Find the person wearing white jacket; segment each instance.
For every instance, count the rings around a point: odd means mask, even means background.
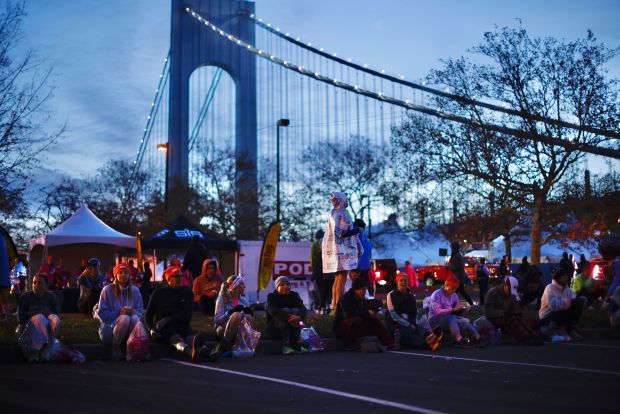
[[[541,299],[541,306],[539,312],[539,317],[541,321],[541,332],[550,337],[566,341],[583,339],[579,333],[574,328],[581,317],[586,301],[584,297],[577,297],[575,293],[568,287],[569,276],[565,270],[560,268],[553,275],[552,283],[546,286]]]
[[[95,318],[99,319],[101,323],[99,330],[100,337],[104,345],[112,345],[111,360],[121,360],[124,358],[122,345],[125,344],[131,332],[142,316],[143,312],[143,302],[139,289],[130,283],[130,267],[125,263],[120,263],[113,269],[114,279],[113,283],[103,288],[99,299],[98,308],[95,314]]]

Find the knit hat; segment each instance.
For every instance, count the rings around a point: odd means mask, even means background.
[[[100,266],[100,262],[98,258],[92,258],[88,260],[87,265],[88,267],[93,266]]]
[[[280,284],[285,283],[289,283],[290,285],[290,281],[288,277],[284,276],[279,276],[275,281],[275,288],[277,289]]]
[[[164,272],[163,275],[164,280],[168,281],[168,279],[178,273],[181,274],[181,270],[179,267],[172,265],[168,267],[167,267]]]
[[[122,270],[125,270],[130,273],[132,271],[127,263],[118,263],[113,269],[113,274],[116,275]]]
[[[518,287],[518,281],[515,277],[511,276],[507,276],[504,283],[509,283],[511,290],[511,295],[517,296],[515,297],[519,300]]]
[[[451,287],[458,288],[460,284],[459,280],[454,276],[451,276],[447,278],[445,282],[445,287]]]

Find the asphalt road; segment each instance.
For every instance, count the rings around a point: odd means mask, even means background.
[[[454,413],[590,413],[619,413],[620,357],[620,340],[609,340],[566,344],[547,344],[541,347],[509,345],[479,349],[444,348],[435,353],[410,351],[376,354],[335,352],[295,356],[260,356],[248,359],[224,359],[216,364],[191,364],[184,360],[161,360],[135,364],[104,362],[92,362],[80,365],[0,365],[0,405],[2,413],[170,413],[345,413],[441,412]]]

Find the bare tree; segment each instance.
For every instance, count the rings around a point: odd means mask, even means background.
[[[24,201],[22,195],[28,181],[27,172],[36,165],[49,146],[55,142],[63,131],[64,127],[53,133],[46,133],[40,125],[49,117],[44,105],[51,95],[50,79],[51,69],[44,69],[31,50],[20,57],[13,56],[19,42],[22,22],[25,15],[23,2],[15,2],[8,0],[0,14],[0,213],[11,215]]]
[[[617,80],[606,77],[605,63],[619,52],[600,45],[590,32],[585,38],[572,42],[564,42],[549,38],[531,38],[524,29],[501,28],[485,34],[484,42],[471,50],[489,64],[474,63],[464,58],[446,60],[444,69],[433,71],[428,78],[430,82],[448,88],[450,92],[472,100],[486,100],[514,110],[513,114],[499,113],[462,101],[453,101],[438,97],[433,103],[442,111],[468,117],[473,122],[467,126],[413,115],[394,131],[394,143],[406,158],[425,165],[425,182],[452,178],[469,191],[483,195],[492,190],[519,206],[519,212],[530,224],[531,254],[533,263],[539,263],[541,246],[556,235],[544,225],[549,200],[569,169],[586,154],[578,150],[579,146],[618,146],[617,140],[587,132],[585,126],[603,129],[615,129],[620,119]],[[520,137],[496,132],[482,125],[500,123],[523,132]],[[570,141],[575,146],[558,146],[531,139],[544,136]],[[585,127],[577,129],[569,128],[563,124],[566,120]]]
[[[202,223],[211,232],[226,238],[234,236],[236,232],[235,209],[235,179],[237,172],[235,155],[232,148],[218,149],[212,145],[205,157],[200,181],[194,186],[201,199],[200,204]]]
[[[327,141],[319,142],[315,145],[306,149],[301,155],[301,163],[303,170],[298,172],[303,175],[303,192],[306,197],[319,197],[314,201],[329,207],[329,192],[340,191],[346,193],[349,199],[350,209],[354,217],[361,216],[367,206],[369,199],[372,204],[382,201],[380,187],[386,178],[387,162],[385,149],[363,137],[351,137],[350,141],[345,145],[339,142]]]

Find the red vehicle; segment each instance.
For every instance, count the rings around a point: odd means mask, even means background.
[[[396,278],[399,273],[395,259],[371,259],[371,270],[374,274],[376,285],[383,288],[384,292],[388,292],[395,288],[396,284]]]
[[[592,290],[596,292],[604,292],[606,293],[613,279],[614,275],[614,271],[613,266],[614,260],[598,259],[590,261],[590,268],[592,280]]]
[[[435,283],[440,281],[443,282],[450,276],[454,275],[452,271],[449,268],[447,263],[443,265],[439,265],[419,266],[415,268],[415,270],[420,282],[429,287]],[[465,270],[471,279],[475,281],[477,280],[476,273],[477,268],[479,265],[479,257],[464,256],[465,264]],[[487,263],[491,278],[495,278],[498,268],[498,264]]]

